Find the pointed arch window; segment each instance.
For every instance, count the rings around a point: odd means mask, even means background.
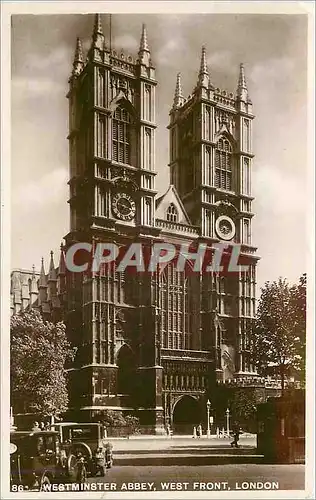
[[[133,119],[130,113],[122,106],[118,106],[115,111],[113,116],[112,123],[112,156],[113,160],[122,163],[127,164],[131,164],[132,158],[132,154],[133,130],[134,128],[133,123]]]
[[[176,207],[173,203],[171,203],[168,208],[167,211],[167,220],[171,222],[177,222],[179,218],[179,216],[178,211]]]
[[[231,191],[232,189],[232,147],[230,143],[227,139],[219,139],[215,153],[215,187],[226,190]]]
[[[192,312],[190,288],[188,281],[183,272],[179,272],[173,264],[169,264],[160,275],[159,280],[159,285],[161,316],[161,324],[162,344],[163,348],[172,349],[192,349]]]

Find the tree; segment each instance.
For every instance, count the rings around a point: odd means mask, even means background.
[[[302,275],[298,285],[290,286],[285,279],[280,279],[271,283],[267,281],[263,287],[259,302],[256,320],[252,334],[253,346],[253,357],[260,374],[265,375],[273,373],[281,377],[282,395],[284,390],[286,376],[292,371],[304,372],[305,366],[305,351],[306,325],[305,321],[306,309],[306,275]]]
[[[44,321],[39,312],[35,310],[14,315],[11,319],[11,340],[10,344],[11,362],[11,399],[14,412],[31,413],[38,413],[44,416],[54,416],[66,410],[68,403],[67,384],[65,366],[66,361],[73,358],[74,353],[67,339],[65,331],[65,326],[62,322],[55,324]]]
[[[253,389],[237,388],[234,392],[230,405],[232,421],[239,424],[244,430],[253,430],[256,420],[256,416],[257,400],[255,392]]]
[[[108,427],[122,427],[126,425],[126,422],[122,412],[108,409],[104,410],[99,411],[98,419],[102,418],[101,419],[103,424]]]
[[[303,386],[305,383],[306,355],[306,293],[307,281],[306,274],[303,274],[299,280],[299,284],[292,287],[291,291],[292,295],[293,318],[294,322],[293,327],[296,336],[299,340],[298,346],[297,361],[296,365],[299,373],[302,384]]]

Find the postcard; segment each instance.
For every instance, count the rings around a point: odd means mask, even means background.
[[[6,2],[2,4],[2,277],[2,456],[1,485],[3,498],[157,498],[312,498],[314,490],[313,451],[314,331],[314,267],[314,193],[313,189],[314,85],[313,31],[314,5],[304,2]]]

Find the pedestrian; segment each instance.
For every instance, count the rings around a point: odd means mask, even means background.
[[[202,437],[203,432],[202,430],[202,426],[203,425],[199,424],[197,430],[197,435],[198,437]]]
[[[41,430],[38,422],[36,420],[33,424],[32,430],[33,432],[35,431],[39,431]]]
[[[197,438],[197,430],[195,425],[193,428],[193,438]]]
[[[170,435],[171,428],[170,430],[170,424],[168,423],[167,422],[166,429],[167,436],[171,436]]]
[[[45,430],[45,426],[44,422],[40,422],[40,430],[43,430],[41,431]]]
[[[81,452],[78,452],[77,455],[77,467],[76,482],[79,483],[84,483],[86,482],[87,474],[85,464],[85,460]]]
[[[233,428],[233,438],[234,438],[232,442],[231,441],[231,446],[237,448],[239,448],[238,441],[239,441],[240,429],[238,424],[235,424]]]
[[[219,427],[217,427],[216,430],[216,437],[219,438],[220,438],[220,434]]]
[[[106,472],[105,454],[103,449],[102,447],[98,447],[95,453],[95,458],[94,456],[95,461],[96,475],[100,474],[100,476],[105,476]]]

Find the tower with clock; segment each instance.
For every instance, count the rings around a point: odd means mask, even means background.
[[[90,48],[86,58],[78,38],[68,92],[70,114],[69,133],[70,167],[70,230],[65,239],[65,250],[76,242],[113,242],[122,247],[138,241],[150,248],[156,241],[180,244],[215,243],[238,244],[250,264],[248,272],[229,275],[179,272],[171,263],[159,272],[134,274],[119,271],[113,266],[89,273],[67,273],[65,321],[69,338],[77,349],[76,359],[68,370],[71,418],[102,418],[102,413],[108,409],[137,414],[141,422],[161,433],[166,423],[190,432],[193,424],[203,420],[205,403],[209,398],[215,406],[215,389],[228,380],[255,376],[251,360],[249,334],[255,311],[255,289],[256,249],[251,243],[252,204],[251,187],[252,153],[252,104],[248,95],[243,65],[241,67],[236,95],[215,88],[210,78],[203,49],[196,87],[186,100],[183,95],[180,74],[177,78],[174,100],[170,113],[170,186],[165,194],[158,196],[155,190],[155,106],[156,80],[145,25],[142,30],[137,58],[109,47],[103,32],[101,16],[96,14]]]
[[[249,266],[249,272],[229,275],[203,275],[202,279],[204,288],[212,297],[201,309],[201,321],[217,325],[213,330],[213,344],[216,363],[216,375],[218,379],[242,377],[246,374],[254,371],[251,361],[250,344],[250,332],[255,310],[256,265],[258,260],[256,249],[252,244],[252,220],[254,215],[252,208],[251,178],[253,157],[252,140],[253,110],[247,87],[244,67],[241,63],[236,95],[215,87],[208,70],[205,47],[203,46],[199,73],[196,86],[189,98],[184,99],[181,82],[181,75],[178,73],[173,105],[170,114],[170,178],[181,198],[191,222],[198,227],[200,237],[205,241],[214,243],[218,242],[240,244],[242,255]]]

